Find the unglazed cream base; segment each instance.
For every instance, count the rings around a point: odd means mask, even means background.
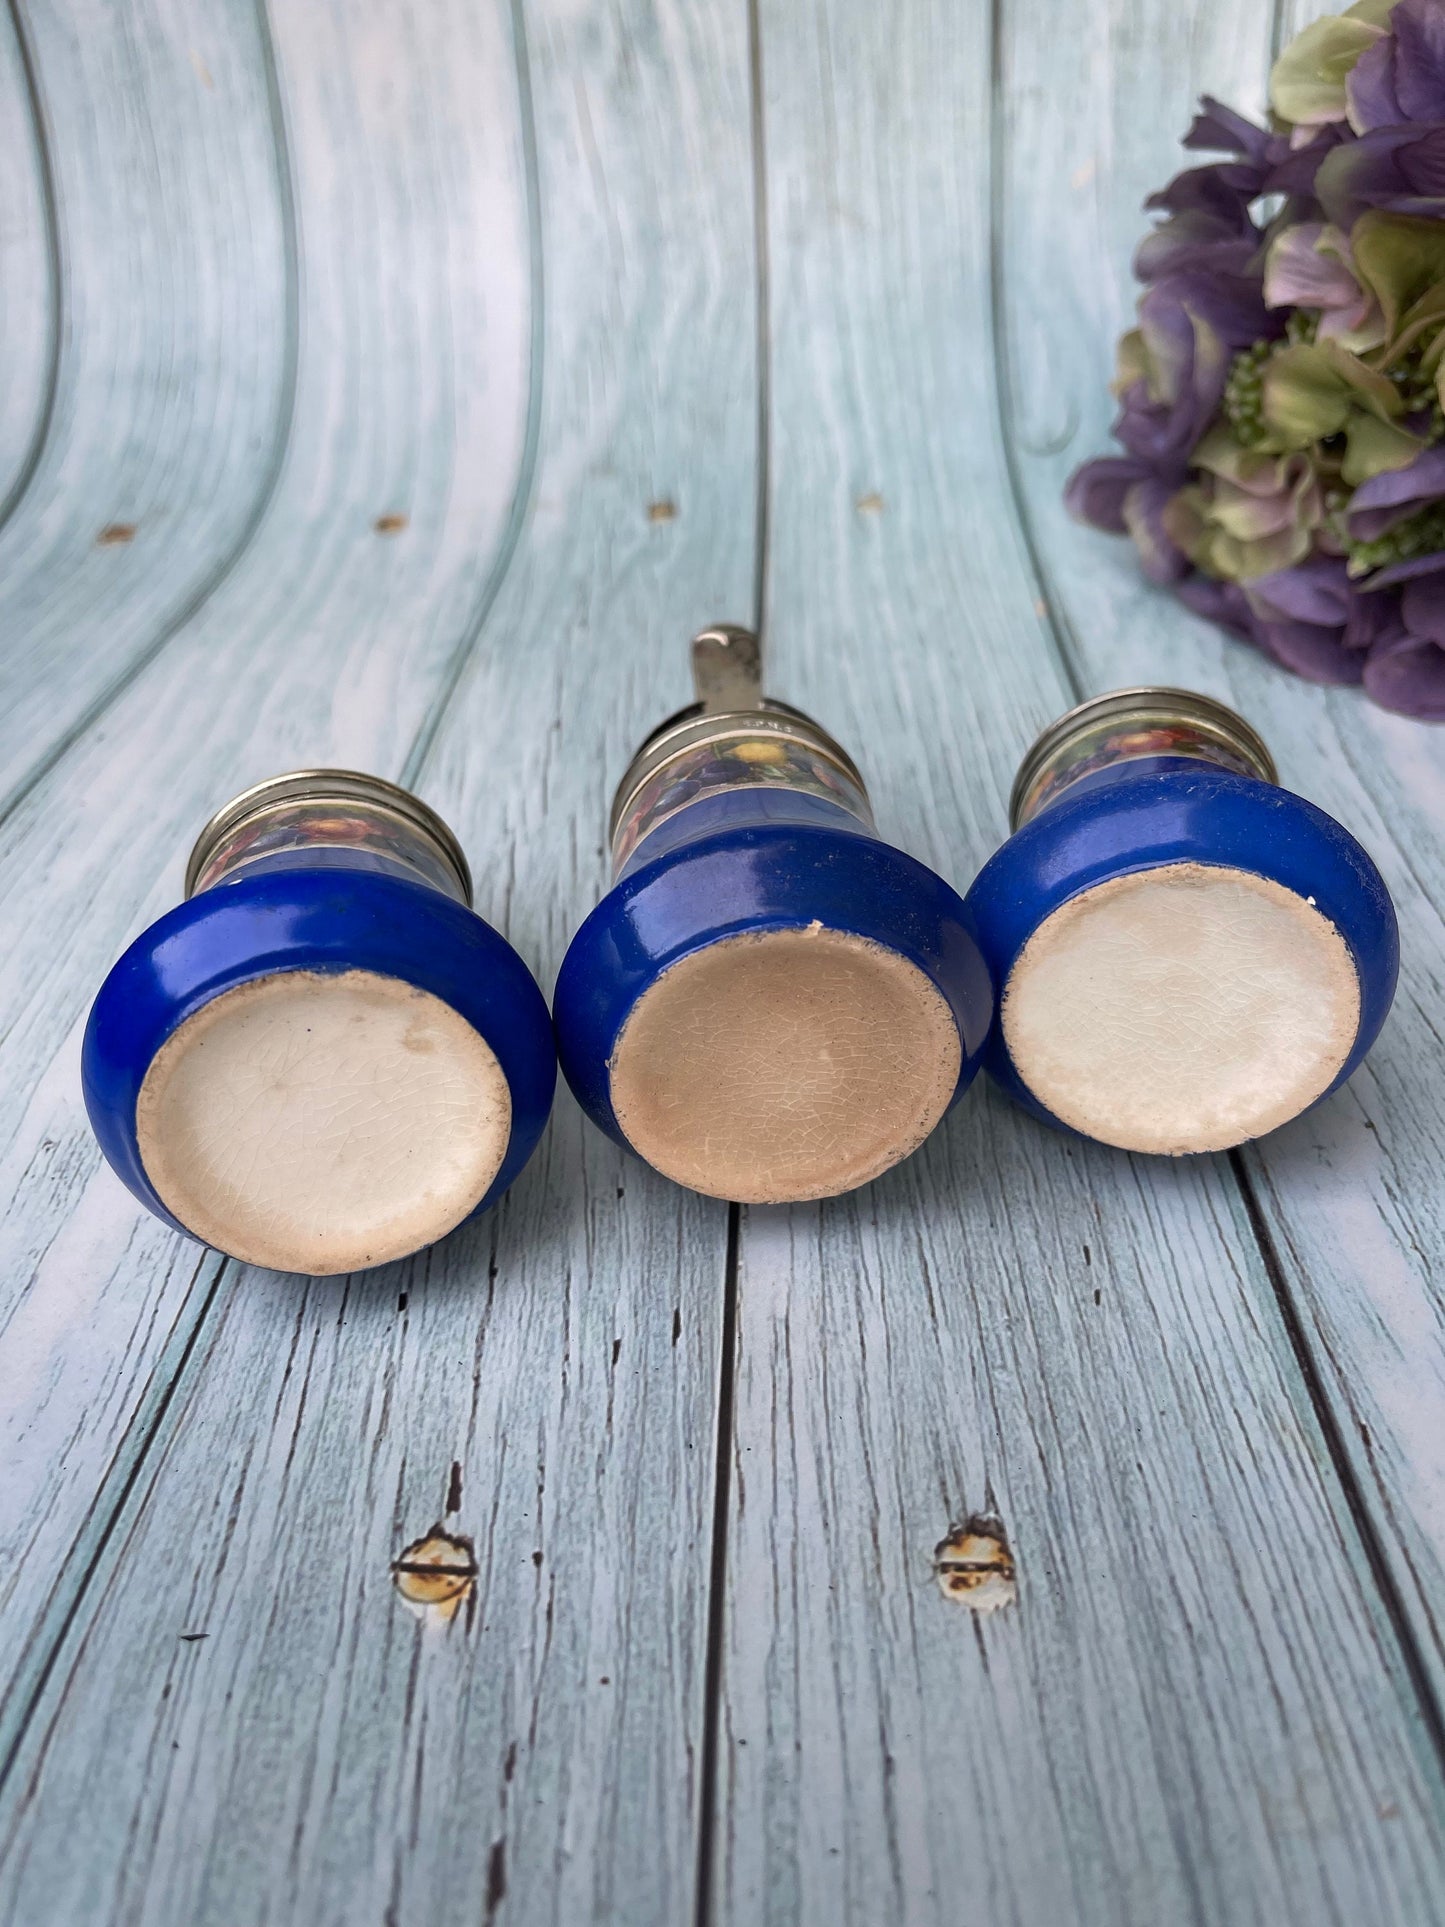
[[[670,967],[639,999],[622,1031],[610,1065],[612,1106],[626,1138],[644,1159],[670,1178],[699,1192],[740,1202],[775,1203],[836,1195],[872,1180],[919,1146],[946,1110],[960,1074],[962,1045],[943,995],[917,967],[897,953],[850,934],[813,925],[807,929],[746,934],[722,940]]]
[[[1012,968],[1002,1003],[1003,1035],[1015,1067],[1030,1091],[1061,1121],[1096,1139],[1125,1149],[1174,1155],[1224,1149],[1261,1135],[1296,1116],[1328,1088],[1344,1065],[1359,1027],[1360,993],[1354,962],[1336,928],[1307,901],[1273,881],[1236,869],[1178,863],[1111,880],[1063,904],[1034,932]]]
[[[148,1068],[137,1106],[137,1137],[146,1172],[171,1214],[203,1240],[246,1262],[281,1270],[325,1275],[380,1264],[415,1251],[451,1230],[479,1204],[500,1168],[511,1130],[511,1093],[494,1053],[467,1021],[442,1000],[393,978],[355,970],[337,974],[287,971],[219,995],[177,1028]]]

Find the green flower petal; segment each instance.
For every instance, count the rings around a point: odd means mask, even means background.
[[[1350,383],[1341,376],[1324,343],[1287,347],[1272,357],[1264,370],[1261,395],[1263,419],[1273,440],[1283,449],[1302,448],[1344,429],[1354,403]]]
[[[1272,478],[1277,474],[1279,457],[1243,447],[1223,424],[1217,424],[1209,430],[1196,446],[1190,459],[1193,466],[1242,485],[1262,474]]]
[[[1258,540],[1242,542],[1216,527],[1211,529],[1199,555],[1192,559],[1209,574],[1239,582],[1246,582],[1292,566],[1305,558],[1310,552],[1313,540],[1309,531],[1291,528]]]
[[[1347,111],[1345,81],[1361,54],[1383,35],[1384,27],[1359,8],[1352,8],[1349,14],[1329,17],[1311,23],[1288,44],[1274,64],[1270,78],[1270,103],[1278,115],[1287,122],[1309,127],[1345,120]]]
[[[1174,544],[1195,563],[1199,563],[1206,531],[1204,492],[1198,486],[1190,486],[1180,490],[1165,504],[1160,517],[1165,533]]]
[[[1294,527],[1266,539],[1243,545],[1236,580],[1247,581],[1291,567],[1305,559],[1313,547],[1311,530]]]
[[[1216,526],[1229,536],[1248,543],[1272,536],[1294,524],[1293,503],[1288,495],[1261,496],[1233,489],[1227,484],[1216,494],[1212,509],[1212,518]]]
[[[1369,210],[1357,219],[1350,237],[1356,272],[1378,299],[1385,319],[1385,355],[1379,359],[1388,362],[1410,347],[1427,323],[1445,318],[1445,222]]]
[[[1272,455],[1242,446],[1218,425],[1203,438],[1191,457],[1203,480],[1179,491],[1164,508],[1162,520],[1169,539],[1198,567],[1215,576],[1236,581],[1247,581],[1300,561],[1310,550],[1314,534],[1325,515],[1323,494],[1312,459],[1304,454]]]
[[[1383,423],[1399,419],[1403,405],[1394,384],[1334,341],[1286,347],[1272,356],[1264,371],[1261,387],[1261,409],[1271,446],[1287,449],[1301,448],[1346,430],[1355,415],[1364,413]]]
[[[1357,412],[1352,416],[1347,433],[1346,453],[1341,470],[1342,479],[1353,488],[1374,475],[1404,467],[1421,452],[1425,444],[1399,427],[1362,412]]]
[[[1118,397],[1141,380],[1148,382],[1150,377],[1149,358],[1141,330],[1136,327],[1120,337],[1116,352],[1116,372],[1112,390]]]
[[[1215,476],[1220,484],[1215,493],[1216,502],[1226,491],[1237,491],[1247,498],[1278,498],[1291,487],[1294,471],[1292,464],[1309,466],[1306,458],[1298,454],[1271,453],[1230,443],[1227,447],[1209,448],[1207,437],[1192,458],[1195,464]]]

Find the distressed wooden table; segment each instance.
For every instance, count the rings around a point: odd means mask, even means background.
[[[1023,1923],[1435,1923],[1445,1911],[1445,1361],[1441,906],[1445,736],[1278,673],[1142,586],[1124,549],[1067,523],[1058,498],[1070,466],[1106,444],[1111,343],[1132,302],[1127,257],[1200,89],[1258,106],[1272,42],[1301,20],[1234,0],[670,0],[22,0],[0,24],[0,789],[0,1053],[0,1919],[8,1923]],[[544,1149],[496,1214],[404,1266],[317,1282],[245,1271],[150,1221],[98,1161],[76,1088],[80,1026],[102,972],[138,927],[176,900],[189,838],[216,802],[278,767],[340,761],[411,781],[458,827],[479,875],[478,902],[550,984],[570,932],[602,888],[606,797],[636,739],[687,694],[686,636],[707,620],[762,620],[776,692],[808,707],[861,756],[886,831],[962,884],[1001,837],[1012,766],[1037,728],[1083,692],[1161,677],[1224,695],[1267,734],[1287,780],[1359,831],[1398,898],[1406,960],[1395,1016],[1348,1091],[1242,1155],[1168,1164],[1059,1140],[979,1089],[916,1159],[860,1194],[819,1207],[739,1212],[681,1193],[615,1152],[562,1096]],[[1018,1604],[981,1620],[935,1583],[933,1550],[952,1523],[991,1508],[1017,1557]],[[464,1610],[409,1609],[392,1563],[435,1524],[476,1548]]]

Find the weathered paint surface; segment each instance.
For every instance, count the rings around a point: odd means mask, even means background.
[[[1445,1230],[1437,1178],[1444,737],[1278,674],[1141,586],[1124,551],[1064,520],[1057,496],[1070,465],[1106,444],[1108,371],[1143,194],[1171,172],[1194,92],[1258,102],[1276,21],[1247,1],[1002,0],[994,10],[933,0],[758,0],[450,0],[425,8],[20,3],[0,28],[0,795],[0,1078],[0,1920],[145,1922],[779,1921],[1421,1923],[1445,1911],[1440,1698],[1445,1689]],[[1351,1090],[1241,1158],[1163,1164],[1063,1142],[977,1092],[917,1158],[850,1200],[737,1214],[671,1189],[586,1129],[565,1095],[541,1153],[497,1214],[414,1261],[346,1280],[300,1281],[230,1265],[164,1233],[98,1165],[75,1088],[79,1032],[92,989],[125,940],[176,896],[189,835],[224,795],[288,763],[344,761],[415,781],[464,838],[487,914],[549,984],[571,931],[604,886],[606,797],[640,735],[687,696],[686,638],[705,622],[762,615],[775,693],[807,705],[862,761],[883,830],[964,884],[1001,835],[1012,767],[1036,728],[1081,692],[1161,676],[1221,693],[1264,730],[1288,782],[1345,817],[1380,860],[1402,909],[1406,967],[1397,1014]]]

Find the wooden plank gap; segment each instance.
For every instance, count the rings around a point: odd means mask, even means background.
[[[232,1260],[206,1248],[197,1262],[192,1288],[208,1260],[219,1259],[194,1317],[179,1335],[179,1350],[173,1366],[168,1367],[169,1346],[158,1362],[150,1394],[118,1449],[99,1488],[83,1528],[60,1566],[47,1610],[36,1627],[29,1664],[22,1662],[6,1703],[0,1703],[0,1793],[5,1788],[38,1705],[107,1550],[139,1484],[192,1359]],[[108,1497],[117,1481],[120,1488]]]
[[[1440,1762],[1445,1767],[1445,1715],[1380,1534],[1360,1484],[1290,1287],[1275,1239],[1262,1208],[1241,1147],[1227,1154],[1295,1360],[1309,1397],[1337,1481],[1381,1603],[1396,1638],[1407,1677],[1418,1702],[1422,1723]]]
[[[57,1581],[58,1625],[39,1627],[32,1675],[18,1679],[10,1712],[0,1709],[0,1790],[5,1784],[34,1712],[120,1517],[148,1460],[167,1412],[194,1356],[230,1260],[223,1258],[171,1371],[161,1359],[152,1403],[136,1415],[134,1452],[122,1467],[120,1491],[110,1501],[111,1476],[102,1481],[92,1514],[97,1530],[88,1550],[82,1536],[65,1562]],[[262,489],[242,533],[209,581],[150,648],[101,695],[36,766],[0,811],[0,825],[157,655],[232,570],[262,521],[281,474],[294,415],[299,331],[298,236],[287,139],[274,47],[264,0],[257,0],[257,15],[275,138],[286,247],[287,331],[284,396]],[[535,130],[521,0],[511,3],[525,170],[532,300],[529,394],[523,451],[507,524],[480,597],[407,757],[403,782],[415,782],[475,645],[518,543],[532,489],[540,433],[542,305],[539,190]],[[16,27],[34,100],[34,79],[17,12]],[[36,108],[37,139],[42,124]]]
[[[697,1823],[698,1841],[695,1905],[695,1927],[709,1927],[713,1919],[712,1894],[716,1854],[717,1802],[721,1745],[723,1665],[727,1625],[727,1550],[731,1524],[731,1470],[734,1445],[741,1207],[731,1202],[728,1219],[722,1327],[719,1354],[714,1495],[704,1670],[704,1715]]]
[[[272,131],[283,251],[284,316],[280,390],[271,440],[252,506],[227,549],[177,610],[164,620],[154,638],[89,702],[0,801],[0,828],[97,722],[143,674],[229,579],[261,530],[276,495],[283,474],[294,425],[298,375],[300,322],[299,247],[291,153],[267,0],[256,0],[257,32]],[[29,55],[14,0],[11,5],[30,83]],[[59,284],[56,280],[56,338],[59,343]]]
[[[1030,515],[1016,459],[1013,372],[1005,307],[1004,224],[1003,210],[1006,142],[1003,8],[1007,0],[991,0],[989,34],[990,71],[988,220],[989,328],[994,392],[1002,457],[1016,524],[1029,565],[1033,603],[1044,632],[1052,646],[1065,684],[1073,702],[1083,702],[1087,693],[1079,665],[1080,655],[1066,621],[1057,614],[1061,601],[1055,596]]]
[[[522,446],[511,502],[494,558],[476,603],[405,760],[399,781],[406,787],[415,786],[431,752],[437,733],[461,682],[517,550],[534,491],[541,436],[544,340],[544,285],[540,180],[534,99],[526,35],[523,0],[509,0],[522,153],[529,260],[529,295],[528,394]]]
[[[1305,1390],[1366,1563],[1399,1647],[1400,1655],[1433,1749],[1445,1766],[1445,1715],[1364,1492],[1358,1481],[1276,1245],[1240,1149],[1229,1152],[1228,1161]],[[1014,442],[1012,366],[1008,346],[1004,260],[1005,100],[1003,9],[1007,0],[991,0],[990,179],[990,304],[996,392],[1005,466],[1014,507],[1036,582],[1042,620],[1074,698],[1082,702],[1090,692],[1080,668],[1083,657],[1059,599],[1055,598],[1036,534],[1030,502],[1018,470]],[[1272,47],[1277,57],[1283,29],[1283,0],[1272,0]]]
[[[764,638],[768,582],[771,472],[771,286],[765,126],[761,32],[758,0],[747,0],[750,119],[754,219],[757,415],[757,476],[753,629]]]
[[[50,134],[45,117],[33,51],[18,0],[9,0],[9,10],[20,62],[34,144],[45,237],[46,269],[49,281],[50,331],[49,350],[42,381],[40,401],[29,445],[7,493],[0,503],[0,529],[4,528],[30,487],[50,435],[58,394],[63,290],[55,177]]]
[[[1271,65],[1278,58],[1286,39],[1293,36],[1287,21],[1287,8],[1284,0],[1271,0],[1271,22],[1270,35]]]
[[[729,1203],[716,1410],[714,1489],[703,1684],[704,1710],[697,1818],[697,1853],[694,1913],[696,1927],[709,1927],[712,1922],[723,1718],[723,1669],[728,1620],[727,1559],[730,1534],[740,1280],[741,1205]],[[754,224],[754,292],[756,339],[756,499],[753,626],[766,645],[771,489],[771,288],[764,88],[759,0],[747,0],[749,112]]]

